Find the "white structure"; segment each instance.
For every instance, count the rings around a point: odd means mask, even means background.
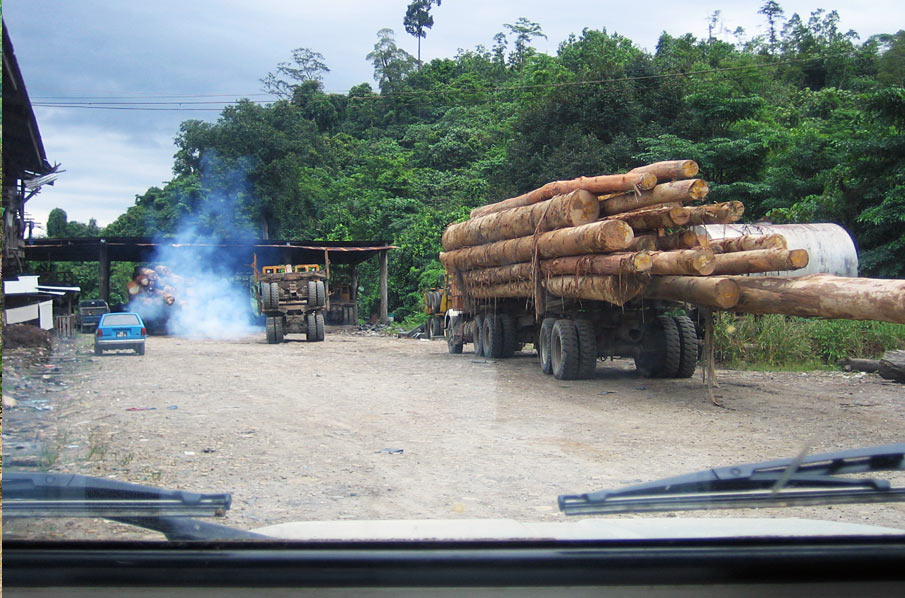
[[[3,313],[4,323],[8,325],[29,322],[37,320],[38,326],[46,331],[54,328],[53,296],[63,296],[67,293],[76,293],[80,291],[80,287],[68,287],[40,285],[38,276],[34,275],[20,276],[18,280],[3,281],[3,292],[7,305],[14,303],[19,305],[5,309]]]

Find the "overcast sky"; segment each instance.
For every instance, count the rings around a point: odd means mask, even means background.
[[[106,0],[4,0],[3,13],[32,101],[82,101],[107,97],[139,96],[140,101],[171,101],[175,99],[148,96],[176,96],[187,101],[229,101],[262,93],[259,79],[289,57],[292,48],[307,47],[322,53],[331,71],[324,80],[326,90],[342,92],[359,83],[372,81],[372,66],[365,59],[382,27],[394,28],[398,45],[415,54],[417,41],[403,32],[402,19],[409,0],[157,0],[153,2]],[[170,179],[175,138],[181,121],[192,118],[216,120],[218,111],[189,111],[189,103],[181,110],[152,111],[35,107],[49,162],[60,162],[67,172],[27,204],[29,214],[42,224],[53,207],[64,208],[71,219],[86,222],[92,217],[105,226],[134,203],[135,196]],[[719,9],[726,29],[744,27],[749,37],[764,32],[764,19],[757,11],[764,1],[716,0],[711,2],[555,0],[447,0],[433,10],[435,25],[422,42],[422,59],[454,56],[458,49],[493,44],[492,36],[522,16],[539,23],[548,37],[534,44],[540,51],[555,54],[558,44],[570,34],[590,27],[624,34],[642,48],[653,50],[660,33],[706,35],[708,16]],[[855,29],[863,40],[876,33],[892,33],[905,26],[905,2],[894,0],[837,1],[833,4],[780,0],[788,17],[795,11],[805,17],[818,8],[839,11],[842,30]]]

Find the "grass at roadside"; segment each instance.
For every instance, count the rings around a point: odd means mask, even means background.
[[[718,362],[733,368],[762,370],[764,369],[802,371],[810,369],[835,368],[836,362],[847,357],[877,358],[889,349],[905,348],[905,325],[871,321],[829,320],[792,317],[773,314],[757,316],[749,314],[741,315],[719,314],[715,327],[715,354]]]

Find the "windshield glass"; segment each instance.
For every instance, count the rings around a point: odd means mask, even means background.
[[[107,326],[114,326],[137,325],[141,324],[140,318],[134,314],[107,314],[101,319],[101,324]]]
[[[903,442],[905,372],[905,262],[900,207],[905,156],[902,150],[904,6],[883,11],[771,3],[676,19],[652,1],[638,6],[650,26],[583,1],[532,7],[517,2],[354,2],[352,10],[310,3],[4,1],[3,472],[69,476],[16,480],[38,504],[12,502],[13,478],[3,479],[4,539],[161,539],[164,525],[140,527],[134,520],[195,520],[275,538],[771,536],[791,534],[904,533],[905,505],[880,483],[790,507],[708,496],[693,508],[601,513],[584,508],[588,492],[616,490],[692,472]],[[753,490],[816,492],[790,465]],[[905,484],[896,466],[844,473],[844,479],[887,479],[893,490]],[[97,488],[98,479],[176,491],[177,495]],[[142,326],[132,330],[97,330],[99,314],[79,312],[79,306],[110,307],[100,326]],[[60,480],[79,490],[57,513]],[[214,497],[204,510],[184,492]]]

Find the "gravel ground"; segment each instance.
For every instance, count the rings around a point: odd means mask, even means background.
[[[18,400],[18,406],[4,408],[3,465],[9,470],[45,470],[86,474],[191,491],[233,493],[233,506],[221,523],[245,529],[300,520],[462,518],[562,519],[556,507],[556,495],[610,488],[716,466],[794,456],[804,448],[818,452],[902,441],[905,428],[904,387],[870,375],[835,372],[778,373],[719,370],[716,397],[725,407],[714,406],[699,376],[686,380],[640,379],[629,361],[599,362],[595,380],[561,382],[540,372],[533,351],[498,361],[448,353],[444,342],[393,338],[335,328],[323,343],[308,343],[293,334],[281,345],[267,345],[261,335],[233,341],[202,341],[171,337],[150,337],[145,357],[122,353],[93,356],[90,335],[57,345],[47,361],[32,364],[23,349],[3,352],[4,396]],[[763,516],[808,517],[905,528],[905,505],[855,505],[690,513],[686,516]],[[4,522],[4,536],[85,537],[158,537],[135,529],[98,520],[10,521]]]

